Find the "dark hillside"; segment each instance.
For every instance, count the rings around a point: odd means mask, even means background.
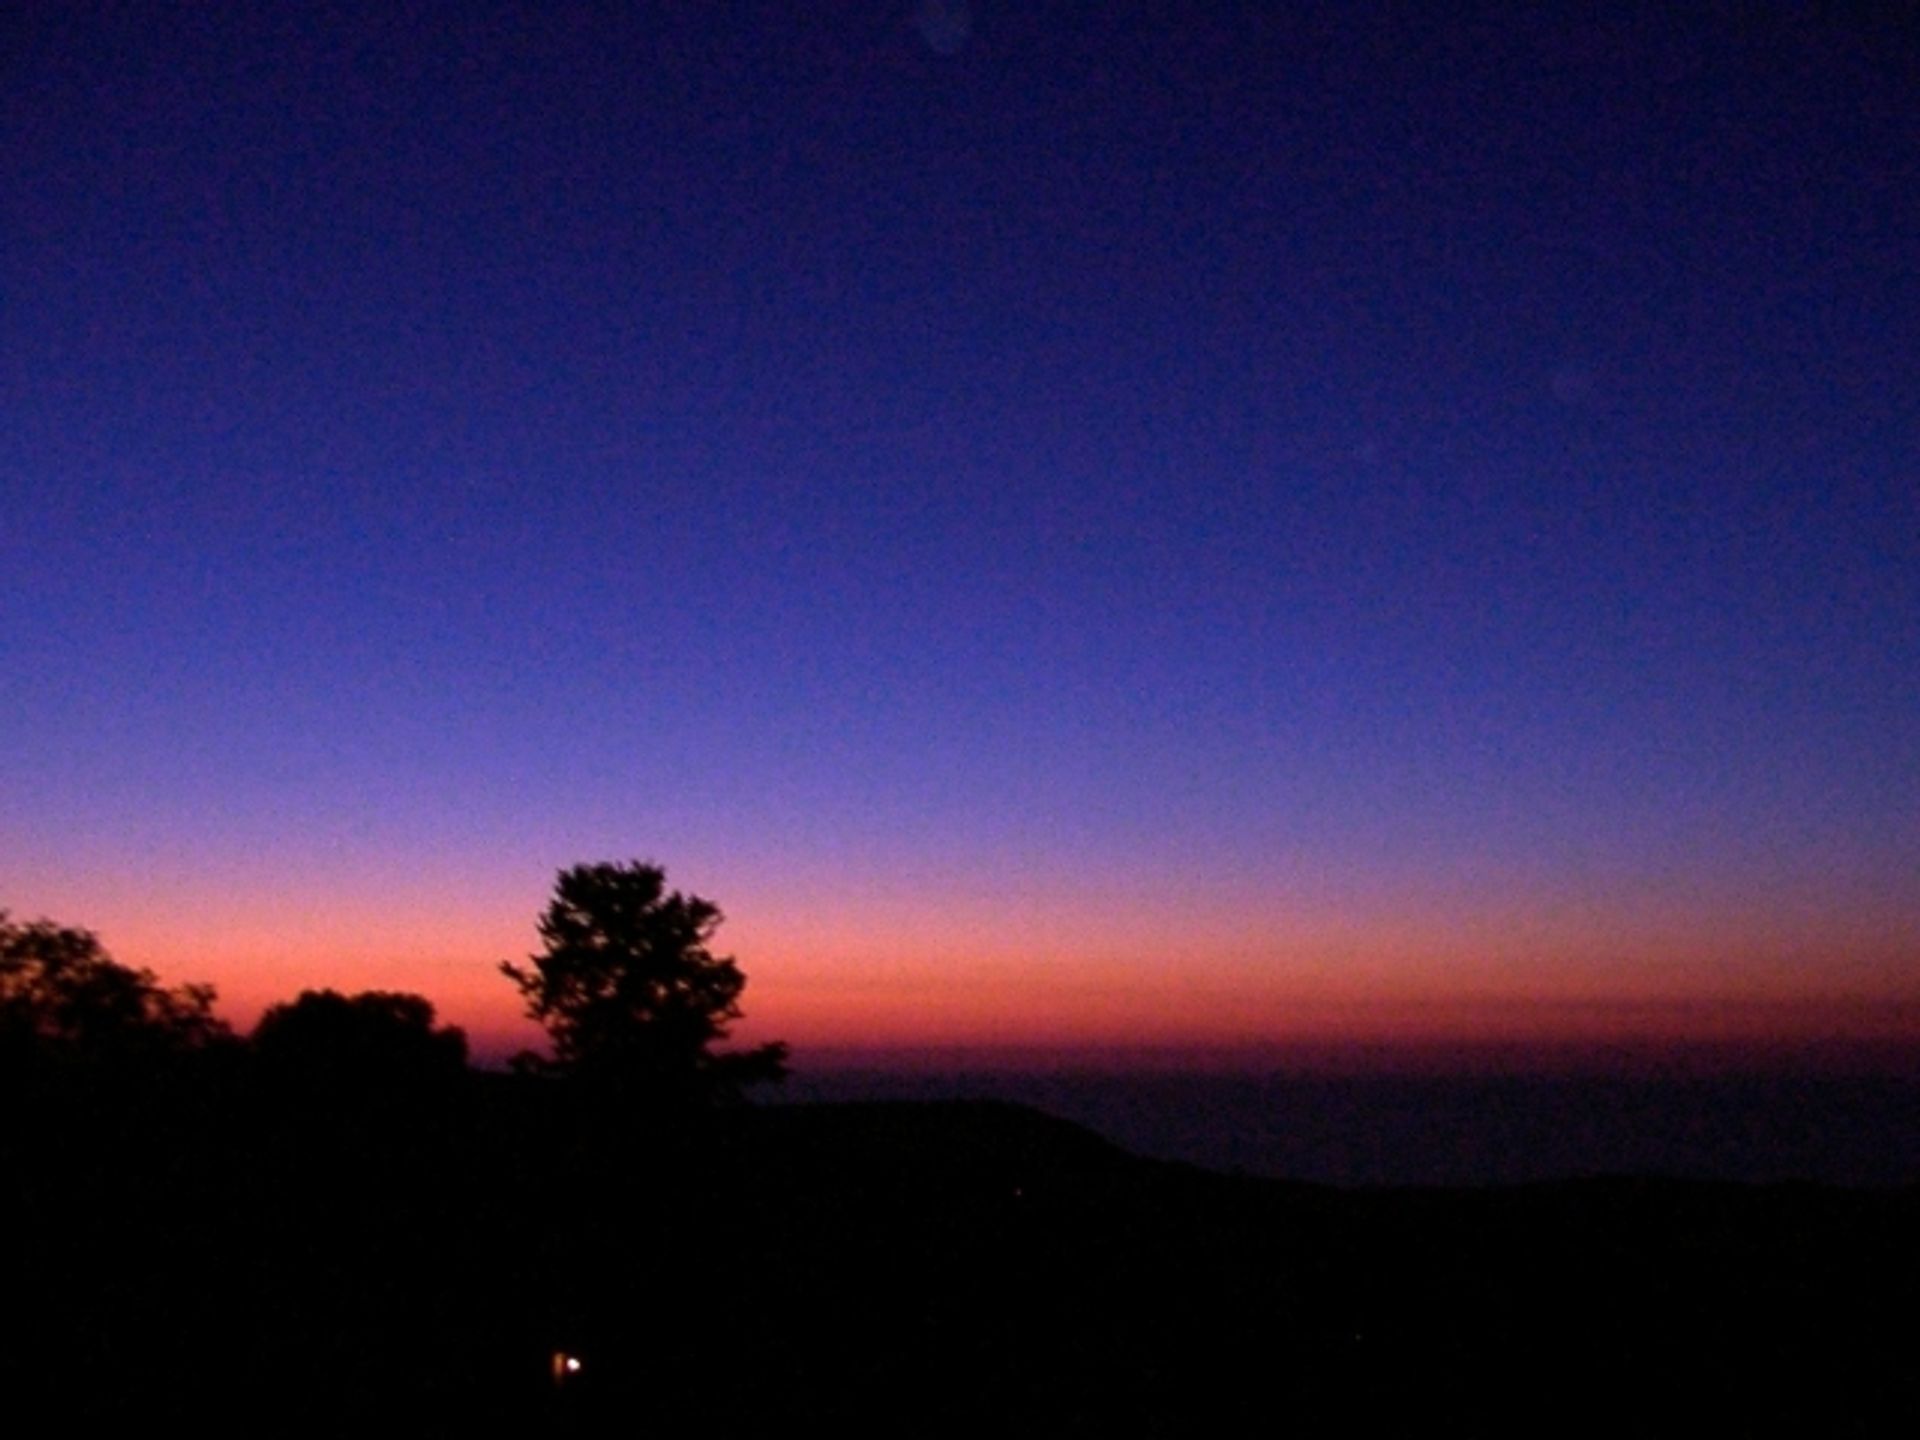
[[[1917,1192],[1602,1181],[1482,1191],[1344,1191],[1237,1178],[1134,1159],[1086,1131],[1016,1105],[960,1103],[772,1107],[648,1126],[581,1104],[562,1087],[487,1077],[420,1092],[287,1093],[236,1073],[159,1076],[131,1088],[38,1082],[5,1129],[6,1217],[24,1340],[7,1351],[7,1393],[74,1419],[146,1424],[169,1414],[204,1432],[284,1419],[324,1430],[628,1433],[641,1414],[677,1434],[743,1434],[816,1422],[843,1432],[1194,1433],[1193,1427],[1300,1425],[1349,1433],[1886,1433],[1920,1417],[1913,1381]],[[556,1351],[581,1366],[554,1380]]]

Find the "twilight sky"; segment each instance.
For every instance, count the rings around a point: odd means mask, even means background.
[[[20,7],[0,37],[0,906],[94,928],[120,960],[215,983],[236,1022],[308,985],[421,990],[490,1050],[518,1043],[516,997],[493,963],[525,955],[556,869],[579,860],[649,858],[729,913],[720,938],[749,974],[745,1037],[844,1046],[1248,1048],[1628,1039],[1920,1043],[1920,23],[1610,6],[1579,22],[1459,5],[764,4]]]

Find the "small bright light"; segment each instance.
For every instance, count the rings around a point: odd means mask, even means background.
[[[581,1361],[576,1357],[568,1356],[564,1363],[565,1369],[570,1373],[577,1373],[581,1368]]]

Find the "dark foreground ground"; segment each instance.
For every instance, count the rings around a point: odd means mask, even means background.
[[[0,1364],[0,1419],[18,1434],[183,1421],[195,1432],[759,1435],[815,1428],[848,1434],[1331,1434],[1920,1434],[1920,1191],[1605,1180],[1484,1190],[1339,1190],[1228,1176],[1136,1159],[1065,1123],[1004,1103],[781,1106],[734,1113],[697,1127],[649,1125],[546,1086],[477,1075],[464,1085],[402,1094],[270,1090],[237,1078],[37,1085],[10,1097],[1,1138],[9,1341]],[[580,1370],[555,1383],[554,1354],[578,1357]]]

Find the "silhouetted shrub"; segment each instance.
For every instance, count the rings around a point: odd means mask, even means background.
[[[275,1005],[263,1013],[250,1038],[262,1066],[272,1075],[326,1085],[420,1083],[463,1073],[468,1058],[465,1033],[456,1027],[434,1027],[435,1009],[425,998],[414,994],[372,991],[347,996],[329,989],[303,992],[294,1002]]]

